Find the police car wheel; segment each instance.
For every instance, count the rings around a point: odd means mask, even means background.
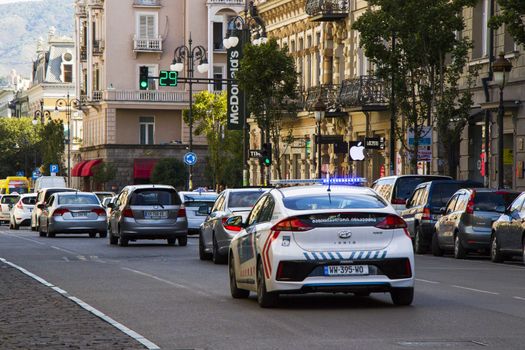
[[[234,262],[232,254],[230,253],[229,265],[229,269],[230,285],[231,296],[236,299],[243,299],[248,298],[250,292],[247,290],[241,289],[237,287]]]
[[[412,304],[414,296],[414,289],[412,288],[393,288],[390,293],[391,295],[392,300],[395,305],[404,306],[406,306]]]
[[[279,297],[278,293],[273,292],[269,292],[266,290],[264,274],[262,261],[259,261],[257,271],[257,300],[261,308],[269,308],[274,307],[278,303]]]

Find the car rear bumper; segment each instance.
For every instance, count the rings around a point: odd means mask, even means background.
[[[0,212],[0,220],[3,221],[9,221],[10,219],[10,213],[8,212]]]
[[[480,228],[476,227],[475,229],[471,226],[467,226],[469,227],[464,227],[463,233],[460,237],[462,241],[463,246],[468,249],[474,250],[483,249],[489,249],[491,241],[491,228]]]
[[[74,222],[62,221],[50,221],[48,230],[51,232],[60,233],[76,233],[99,232],[107,232],[107,224],[105,220],[99,220],[87,221],[78,221]]]
[[[124,238],[133,239],[160,239],[175,238],[187,236],[187,230],[185,227],[169,226],[153,226],[131,225],[122,225],[121,223],[121,228],[120,232]]]

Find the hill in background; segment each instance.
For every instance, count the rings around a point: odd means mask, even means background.
[[[42,1],[25,1],[0,4],[0,77],[7,76],[11,69],[15,69],[23,76],[29,78],[31,74],[31,70],[32,62],[36,55],[36,47],[39,36],[46,40],[50,26],[56,27],[56,34],[72,36],[74,31],[74,0],[44,0]]]

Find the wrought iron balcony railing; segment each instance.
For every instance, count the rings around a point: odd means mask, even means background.
[[[334,84],[324,84],[309,88],[307,91],[305,105],[305,109],[309,111],[313,110],[314,106],[318,100],[321,100],[326,107],[327,110],[335,110],[339,107],[339,103],[338,98],[339,97],[340,85]]]
[[[364,75],[357,78],[344,80],[342,83],[339,96],[339,101],[342,107],[351,108],[368,106],[372,110],[374,107],[383,108],[388,104],[388,94],[386,84],[381,80],[373,76]]]
[[[343,19],[347,17],[349,13],[349,0],[307,0],[305,8],[306,13],[310,16],[310,20],[313,21],[325,22],[336,21]]]
[[[93,55],[100,55],[103,53],[104,49],[104,41],[102,40],[94,40],[93,43]]]

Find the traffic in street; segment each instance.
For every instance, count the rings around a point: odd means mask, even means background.
[[[496,265],[485,256],[471,256],[464,261],[448,256],[415,255],[415,297],[411,307],[394,307],[388,294],[373,294],[369,297],[337,294],[282,295],[276,308],[263,310],[259,307],[254,293],[246,300],[233,299],[230,295],[228,267],[199,259],[197,236],[190,236],[187,246],[167,246],[164,241],[139,241],[124,248],[110,245],[107,238],[90,238],[86,235],[58,235],[54,238],[41,237],[26,228],[14,231],[3,225],[0,229],[0,257],[29,271],[76,297],[141,335],[162,349],[225,349],[240,348],[277,349],[419,349],[472,349],[484,347],[494,349],[522,349],[525,314],[525,268],[519,258]],[[80,328],[70,332],[83,332]]]

